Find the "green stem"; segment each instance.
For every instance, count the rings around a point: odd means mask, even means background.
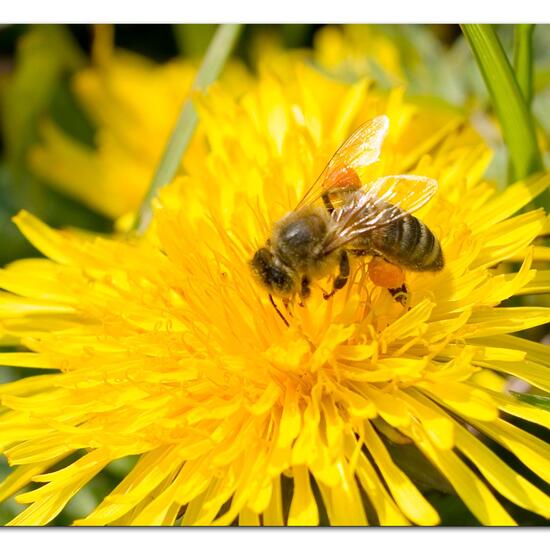
[[[533,173],[543,169],[542,157],[538,145],[533,122],[530,112],[507,57],[497,35],[491,25],[481,24],[464,24],[462,29],[472,49],[485,82],[491,96],[494,108],[500,122],[503,136],[508,149],[510,161],[509,182],[524,178]]]
[[[191,100],[187,99],[184,104],[173,131],[147,193],[144,198],[137,217],[135,225],[138,233],[142,233],[150,222],[152,215],[152,200],[160,188],[172,180],[180,166],[181,160],[190,142],[198,122],[198,116]],[[224,24],[219,26],[209,45],[193,84],[192,90],[203,90],[218,78],[239,36],[242,26],[238,24]]]
[[[532,98],[533,76],[533,54],[532,39],[535,24],[519,24],[515,26],[514,37],[514,44],[513,63],[517,81],[522,92],[528,108],[530,108]]]

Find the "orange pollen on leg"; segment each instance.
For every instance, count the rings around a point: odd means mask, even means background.
[[[380,257],[376,256],[368,263],[368,271],[371,281],[376,285],[385,288],[399,288],[405,281],[405,274],[402,268],[396,265],[391,263]]]

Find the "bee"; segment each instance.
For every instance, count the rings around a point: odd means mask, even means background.
[[[412,175],[385,176],[363,185],[357,171],[377,161],[389,124],[388,118],[383,115],[364,123],[340,146],[323,171],[294,209],[274,224],[272,233],[265,245],[257,250],[249,264],[258,282],[269,292],[271,302],[275,306],[272,294],[287,300],[299,294],[302,304],[309,296],[311,283],[337,271],[332,283],[332,291],[323,293],[326,299],[345,286],[350,275],[350,256],[372,256],[368,266],[369,277],[374,284],[388,289],[396,301],[406,306],[408,296],[404,270],[436,272],[444,268],[444,258],[440,243],[429,228],[412,214],[428,202],[437,191],[437,182],[430,178]]]

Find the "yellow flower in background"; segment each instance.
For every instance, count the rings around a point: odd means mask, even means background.
[[[181,59],[162,64],[157,64],[142,56],[122,50],[112,50],[108,28],[100,27],[99,37],[95,41],[94,63],[89,67],[76,73],[73,82],[74,92],[91,121],[97,126],[95,150],[68,135],[52,121],[45,121],[41,129],[42,143],[31,150],[30,163],[34,171],[54,187],[81,201],[95,211],[114,219],[137,210],[152,180],[173,127],[194,80],[196,68],[194,63]],[[221,80],[237,95],[243,91],[251,77],[241,65],[234,61],[227,68]],[[191,152],[201,146],[201,139],[195,138],[190,147]]]
[[[314,38],[313,60],[319,68],[338,78],[354,81],[364,75],[370,75],[382,89],[405,84],[409,95],[429,97],[434,101],[444,101],[471,114],[484,109],[488,99],[485,87],[465,39],[461,35],[454,39],[448,26],[445,30],[451,33],[449,45],[436,38],[436,32],[424,25],[362,25],[351,24],[338,26],[324,26]]]
[[[315,36],[313,55],[313,59],[319,66],[343,79],[354,80],[360,75],[373,75],[386,80],[390,79],[393,84],[402,84],[406,81],[400,47],[377,25],[346,25],[342,26],[324,26]],[[413,58],[416,52],[410,52]]]
[[[0,327],[5,342],[20,341],[28,350],[0,354],[2,364],[45,369],[44,374],[1,385],[0,446],[15,470],[0,486],[0,497],[7,498],[33,481],[42,485],[16,498],[28,506],[10,524],[39,525],[50,522],[76,493],[113,460],[134,454],[140,457],[134,468],[89,515],[76,521],[77,525],[284,525],[438,524],[440,516],[394,457],[404,448],[418,448],[483,525],[514,525],[496,493],[523,508],[548,517],[550,498],[502,460],[485,441],[490,440],[514,455],[539,477],[549,482],[548,445],[501,416],[502,412],[549,428],[550,413],[520,401],[503,390],[507,374],[548,392],[549,348],[511,334],[550,321],[550,310],[541,307],[495,307],[511,296],[550,290],[549,272],[533,270],[534,242],[547,221],[542,211],[518,212],[550,183],[547,174],[514,185],[501,194],[481,179],[491,153],[457,113],[405,101],[401,89],[384,96],[364,81],[351,85],[336,82],[299,63],[284,78],[266,69],[241,100],[218,84],[199,103],[201,123],[210,150],[197,149],[186,157],[187,173],[162,190],[150,229],[144,238],[110,239],[51,229],[25,212],[15,220],[25,235],[47,258],[16,261],[0,273]],[[304,308],[295,307],[287,328],[251,276],[248,261],[268,235],[271,224],[292,208],[343,139],[361,123],[384,112],[391,126],[371,175],[412,173],[438,179],[439,194],[418,214],[440,238],[447,263],[442,273],[407,273],[411,299],[408,311],[368,280],[362,260],[354,264],[349,285],[327,302],[316,288]],[[522,260],[518,272],[497,270],[499,263]]]
[[[164,64],[157,64],[146,58],[131,52],[113,49],[112,27],[97,26],[91,65],[75,74],[72,87],[80,104],[97,129],[95,136],[96,148],[91,148],[71,136],[49,119],[42,122],[40,134],[40,143],[31,150],[29,161],[32,170],[51,186],[81,201],[93,210],[113,219],[134,213],[138,208],[158,166],[163,151],[183,102],[188,94],[196,72],[195,63],[180,58]],[[261,32],[252,51],[260,72],[265,69],[283,78],[289,78],[296,62],[313,63],[324,71],[350,82],[365,74],[377,82],[402,84],[405,80],[401,51],[385,33],[373,25],[350,25],[342,27],[325,27],[316,34],[314,50],[286,50],[272,37]],[[235,97],[242,95],[253,79],[240,63],[232,61],[222,75],[222,81]],[[182,164],[183,171],[187,171],[187,158],[204,155],[198,151],[204,146],[199,129]],[[369,54],[365,57],[365,44]]]

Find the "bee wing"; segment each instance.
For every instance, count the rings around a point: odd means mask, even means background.
[[[380,178],[365,187],[365,200],[371,202],[375,207],[384,203],[388,203],[392,206],[413,213],[418,210],[423,206],[434,196],[438,189],[438,184],[436,180],[428,177],[413,175],[394,175]]]
[[[387,116],[382,115],[364,123],[354,131],[351,135],[337,150],[317,179],[307,191],[295,209],[296,210],[317,201],[321,196],[327,193],[333,193],[341,190],[360,187],[361,183],[354,169],[367,166],[378,160],[382,144],[389,127],[389,120]]]
[[[380,178],[367,186],[363,192],[359,191],[351,195],[343,207],[335,211],[336,231],[328,240],[325,247],[327,253],[335,249],[346,245],[376,228],[384,226],[418,210],[430,200],[437,191],[438,187],[436,180],[427,177],[412,175],[399,175]]]

